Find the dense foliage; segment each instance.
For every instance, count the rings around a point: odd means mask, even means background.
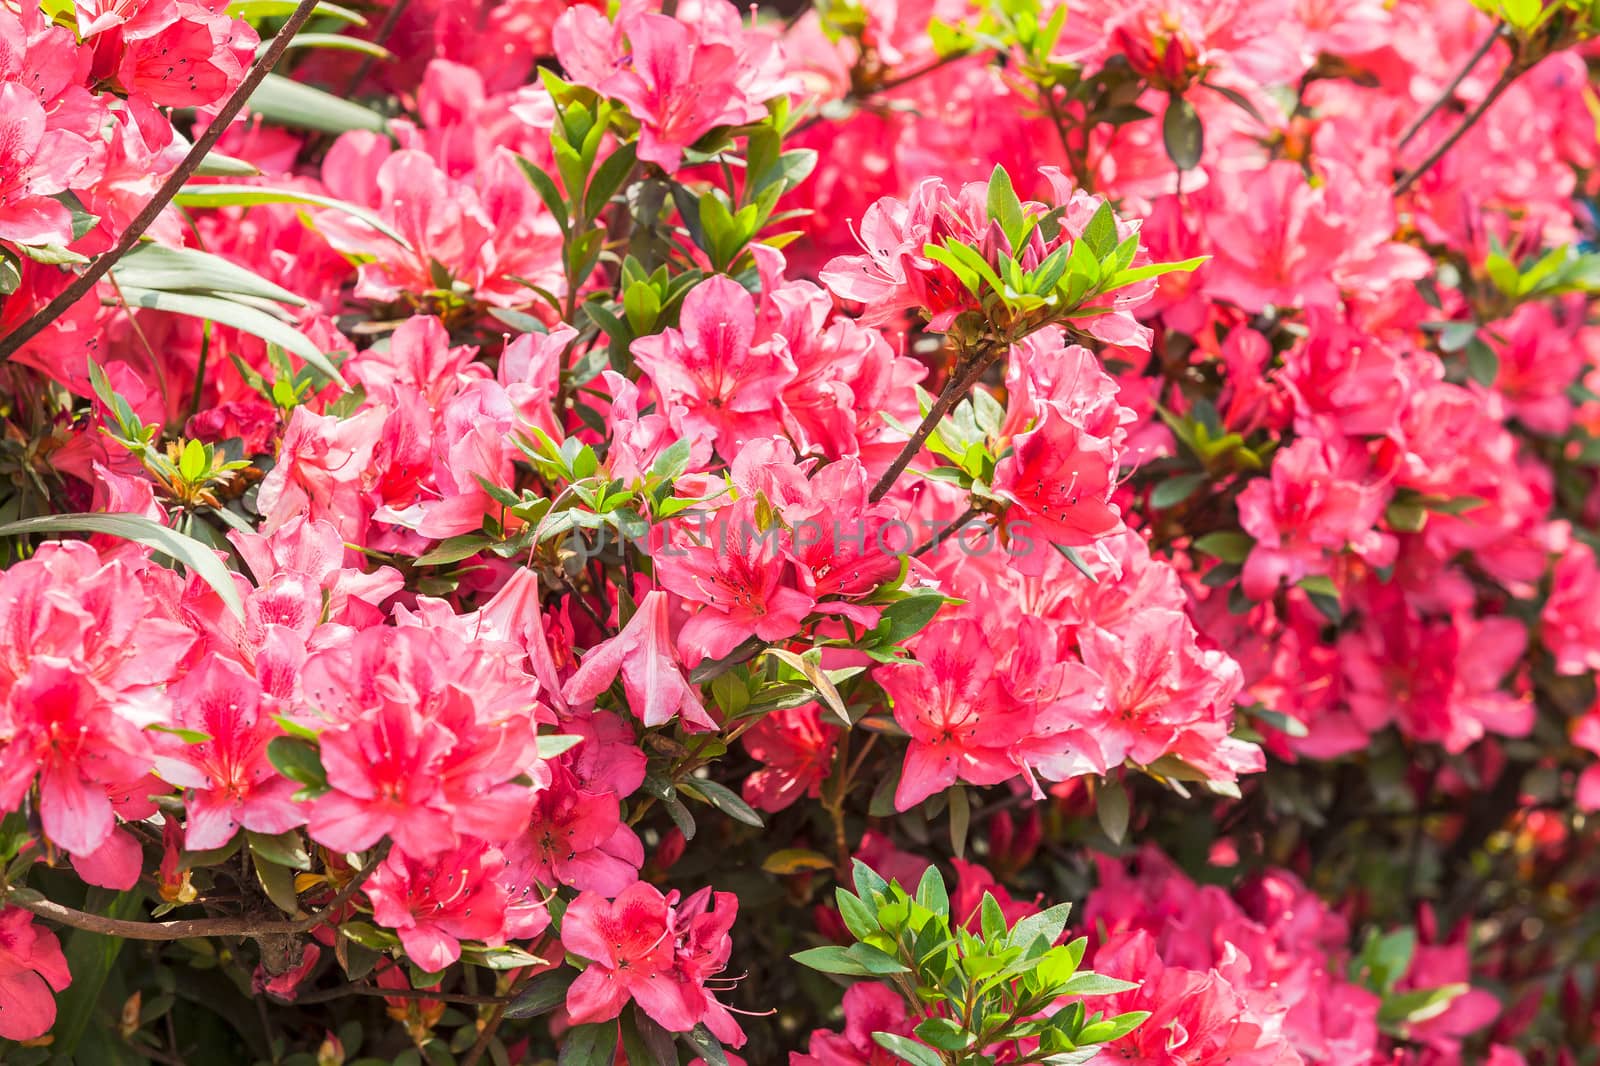
[[[1600,265],[1599,4],[1585,0],[841,0],[746,13],[725,0],[366,0],[0,0],[0,1062],[193,1066],[626,1064],[1316,1066],[1593,1066],[1600,1061],[1600,697]]]

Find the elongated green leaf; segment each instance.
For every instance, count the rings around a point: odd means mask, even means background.
[[[529,983],[505,1009],[505,1017],[512,1019],[522,1019],[534,1017],[549,1012],[564,1003],[567,990],[578,976],[570,970],[556,970],[542,974]]]
[[[231,206],[246,206],[271,203],[296,203],[318,206],[339,211],[361,220],[407,249],[411,249],[410,243],[397,231],[373,211],[335,198],[299,190],[247,185],[205,184],[187,187],[179,192],[174,201],[182,206],[204,208]]]
[[[308,302],[294,293],[226,259],[192,248],[173,248],[147,241],[130,251],[111,270],[119,285],[164,292],[191,292],[229,297],[243,296],[296,306],[305,306]]]
[[[248,20],[267,18],[288,17],[297,7],[295,0],[232,0],[225,10],[230,17]],[[314,8],[313,17],[331,18],[345,23],[361,26],[367,25],[367,19],[356,11],[324,0]]]
[[[196,175],[214,177],[247,177],[259,175],[261,171],[254,164],[228,156],[213,150],[205,156],[196,170]]]
[[[389,50],[373,42],[358,38],[340,34],[326,33],[300,33],[290,40],[287,47],[292,48],[319,48],[340,51],[358,52],[383,60],[393,59],[393,55]]]
[[[876,1043],[912,1066],[943,1066],[943,1060],[935,1051],[909,1038],[885,1032],[875,1032],[871,1035]]]
[[[123,294],[131,305],[210,320],[239,329],[279,346],[296,355],[347,390],[348,384],[324,352],[298,330],[263,310],[224,297],[189,293],[176,293],[124,287]]]
[[[215,590],[234,615],[243,622],[244,616],[242,601],[233,582],[233,574],[210,548],[193,539],[141,515],[117,513],[89,513],[41,516],[0,525],[0,536],[33,534],[85,533],[115,536],[142,544],[166,555],[188,567]]]
[[[251,97],[248,105],[251,111],[274,124],[337,134],[357,130],[387,132],[387,121],[376,112],[334,95],[279,75],[268,74]]]
[[[102,991],[125,941],[84,930],[73,930],[67,937],[63,948],[72,982],[57,998],[57,1018],[52,1030],[51,1050],[63,1061],[70,1061],[94,1016]],[[129,920],[140,916],[142,895],[138,890],[114,894],[100,889],[91,889],[85,909],[114,919]]]
[[[1170,99],[1163,121],[1163,141],[1169,158],[1180,171],[1192,170],[1198,165],[1203,154],[1204,131],[1202,122],[1194,105],[1184,98],[1175,94]]]

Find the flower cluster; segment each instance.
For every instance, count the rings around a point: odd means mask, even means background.
[[[1600,889],[1600,502],[1600,153],[1595,132],[1600,11],[1591,0],[828,0],[783,15],[715,0],[285,3],[269,0],[0,0],[0,1060],[176,1062],[207,1053],[285,1063],[642,1063],[868,1064],[1585,1066],[1599,1028],[1588,947]]]

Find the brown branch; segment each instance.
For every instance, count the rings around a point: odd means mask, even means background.
[[[895,459],[873,487],[869,500],[875,503],[885,496],[911,461],[921,450],[927,439],[942,420],[981,378],[1007,346],[997,342],[990,343],[963,357],[930,410]]]
[[[351,996],[361,996],[415,1000],[428,1000],[461,1005],[489,1005],[502,1006],[511,1001],[512,996],[493,996],[447,993],[410,988],[388,989],[363,985],[352,985],[296,996],[290,1001],[296,1005],[304,1005],[327,1002]]]
[[[3,897],[5,902],[66,926],[108,936],[144,941],[166,941],[195,938],[233,936],[252,938],[271,935],[294,935],[306,933],[333,919],[354,896],[387,855],[387,842],[323,910],[296,921],[263,922],[245,918],[218,918],[149,922],[114,919],[77,910],[43,898],[37,899],[13,890]]]
[[[1421,130],[1428,121],[1447,103],[1453,98],[1456,92],[1472,71],[1488,53],[1501,35],[1500,25],[1491,29],[1485,39],[1463,65],[1428,108],[1424,111],[1407,127],[1398,140],[1397,149],[1404,148]]]
[[[977,505],[971,505],[964,512],[945,527],[934,534],[926,541],[914,549],[910,554],[914,557],[919,557],[938,546],[950,537],[958,533],[973,519],[984,513]]]
[[[229,125],[283,54],[291,39],[312,14],[318,0],[301,0],[268,47],[259,57],[175,170],[131,222],[114,248],[100,256],[62,292],[11,332],[0,338],[0,362],[6,361],[28,341],[61,316],[88,293],[123,255],[129,252],[196,171]]]
[[[1456,128],[1429,153],[1425,159],[1396,183],[1393,195],[1397,197],[1406,191],[1431,169],[1482,117],[1487,111],[1526,69],[1516,61],[1507,66],[1484,99],[1468,114]]]

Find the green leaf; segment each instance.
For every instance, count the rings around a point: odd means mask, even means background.
[[[1208,260],[1210,256],[1197,256],[1186,260],[1163,263],[1154,263],[1119,271],[1103,285],[1106,290],[1118,289],[1142,281],[1172,273],[1191,273]]]
[[[1385,518],[1390,527],[1398,532],[1415,533],[1420,532],[1426,525],[1428,511],[1416,498],[1406,498],[1393,500],[1385,509]]]
[[[634,1004],[621,1015],[621,1042],[626,1062],[631,1066],[679,1066],[674,1037]]]
[[[613,1066],[618,1040],[618,1023],[613,1020],[599,1023],[577,1026],[570,1030],[562,1045],[558,1059],[558,1066]]]
[[[298,5],[294,0],[233,0],[227,5],[226,12],[230,17],[249,21],[268,18],[283,18],[293,13]],[[312,13],[312,18],[327,18],[359,26],[367,26],[367,19],[355,11],[324,0],[317,4]]]
[[[761,829],[765,824],[760,814],[738,795],[720,783],[707,779],[692,778],[681,783],[679,788],[699,793],[709,804],[740,823]]]
[[[873,907],[841,886],[836,891],[836,899],[841,916],[847,928],[859,941],[880,932]]]
[[[1062,903],[1019,920],[1008,935],[1011,946],[1026,949],[1036,940],[1044,938],[1046,944],[1054,944],[1064,932],[1071,908],[1070,904]]]
[[[340,134],[354,130],[365,130],[382,133],[388,133],[387,120],[377,113],[343,98],[278,74],[267,74],[250,98],[248,108],[272,124],[335,134]]]
[[[566,201],[554,180],[544,169],[522,156],[517,156],[517,163],[527,179],[555,218],[563,233],[567,232],[569,224],[569,211]]]
[[[944,1061],[935,1051],[906,1037],[884,1032],[875,1032],[871,1035],[877,1044],[913,1066],[944,1066]]]
[[[269,761],[284,777],[309,788],[327,788],[327,780],[318,749],[309,742],[296,738],[284,736],[273,738],[269,743],[267,752]]]
[[[1465,346],[1468,376],[1474,381],[1486,387],[1493,386],[1498,377],[1500,362],[1497,353],[1479,335],[1475,334]]]
[[[255,307],[218,296],[157,291],[123,286],[122,293],[130,305],[209,320],[241,330],[293,353],[343,388],[348,389],[348,384],[326,354],[306,335],[272,315]]]
[[[964,1049],[971,1043],[972,1037],[959,1025],[951,1019],[942,1017],[934,1017],[925,1020],[917,1025],[914,1030],[915,1036],[930,1046],[943,1050],[956,1051]]]
[[[1130,814],[1130,801],[1122,780],[1107,780],[1096,793],[1096,817],[1102,829],[1114,844],[1121,844],[1126,836]]]
[[[329,50],[361,53],[382,60],[389,60],[395,58],[390,51],[372,41],[347,35],[331,33],[309,33],[303,32],[298,34],[287,43],[288,48],[317,48]]]
[[[1463,983],[1455,983],[1428,989],[1416,990],[1391,995],[1384,999],[1378,1015],[1379,1025],[1388,1027],[1421,1023],[1436,1017],[1445,1012],[1453,1001],[1470,990],[1470,985]]]
[[[0,296],[8,295],[16,291],[21,282],[20,261],[14,252],[8,248],[0,247]]]
[[[1007,172],[998,163],[991,174],[987,196],[987,209],[990,219],[998,223],[1012,245],[1013,254],[1019,253],[1024,223],[1022,206]]]
[[[699,1023],[688,1033],[683,1035],[684,1040],[704,1061],[707,1066],[729,1066],[729,1062],[720,1042],[703,1023]]]
[[[870,976],[874,973],[860,961],[848,954],[846,948],[831,945],[804,950],[793,954],[791,958],[802,965],[821,972],[849,976]]]
[[[310,855],[298,830],[291,830],[282,834],[272,835],[250,831],[246,832],[248,843],[253,853],[267,860],[292,869],[307,871],[311,869]]]
[[[859,859],[852,859],[852,878],[857,895],[869,903],[874,895],[885,895],[888,890],[888,883],[874,870]]]
[[[215,590],[230,611],[242,622],[244,618],[244,608],[230,571],[211,548],[194,539],[138,514],[95,513],[52,515],[20,520],[0,525],[0,537],[33,534],[83,533],[108,535],[140,543],[185,565]]]
[[[410,242],[372,210],[335,198],[305,191],[261,186],[216,184],[203,184],[185,187],[175,197],[174,202],[182,206],[198,208],[213,208],[229,206],[249,206],[272,203],[296,203],[322,207],[341,212],[358,219],[410,251]],[[144,285],[151,288],[163,287]]]
[[[173,293],[184,292],[225,297],[243,296],[296,306],[307,306],[307,301],[294,293],[224,258],[192,248],[173,248],[151,242],[145,242],[131,250],[116,263],[111,272],[120,285]]]
[[[1184,98],[1175,94],[1169,98],[1169,104],[1162,122],[1163,143],[1169,158],[1180,171],[1188,171],[1198,166],[1203,154],[1204,131],[1202,122],[1193,104]]]
[[[505,1017],[512,1019],[526,1019],[544,1014],[564,1004],[567,990],[576,979],[577,973],[569,969],[556,969],[540,975],[532,980],[507,1006],[504,1012]]]
[[[1108,995],[1137,988],[1138,984],[1117,979],[1089,971],[1083,971],[1073,975],[1060,990],[1062,995],[1078,995],[1085,996]]]
[[[536,737],[536,748],[538,756],[543,759],[552,759],[576,747],[583,742],[583,736],[572,734],[546,734]]]
[[[56,1020],[51,1030],[51,1049],[62,1062],[70,1062],[98,1008],[102,992],[125,942],[123,939],[83,930],[73,930],[66,936],[63,949],[72,981],[68,988],[56,997]],[[102,889],[92,888],[82,909],[114,919],[133,920],[143,916],[142,891],[136,890],[114,894]]]
[[[1118,239],[1114,213],[1109,203],[1102,203],[1092,217],[1081,238],[1098,258],[1103,260],[1118,247]]]
[[[1150,1017],[1151,1011],[1131,1011],[1088,1025],[1078,1033],[1079,1040],[1085,1043],[1105,1044],[1117,1040],[1131,1032]]]
[[[496,543],[495,539],[481,533],[468,533],[449,538],[441,542],[434,548],[416,558],[415,565],[446,565],[476,556]]]
[[[1169,477],[1156,484],[1150,494],[1150,502],[1152,506],[1161,509],[1173,507],[1187,499],[1209,479],[1206,473],[1194,473]]]
[[[271,861],[258,855],[252,855],[252,862],[258,881],[268,898],[287,915],[295,916],[301,913],[294,885],[294,871],[290,868]]]
[[[250,177],[259,175],[261,171],[254,164],[228,156],[212,150],[201,162],[195,172],[196,176],[213,177]]]
[[[592,178],[585,198],[584,207],[586,218],[596,219],[607,203],[622,190],[624,183],[632,171],[637,160],[635,143],[630,142],[621,146],[602,163]]]
[[[1253,538],[1241,532],[1231,531],[1219,531],[1207,534],[1195,540],[1192,546],[1195,550],[1231,564],[1239,564],[1244,562],[1255,542]]]
[[[884,644],[901,644],[927,626],[947,601],[946,597],[937,591],[921,589],[906,597],[889,604],[883,611],[874,633]]]
[[[922,877],[916,890],[915,897],[919,903],[941,917],[949,918],[949,899],[942,876],[936,865],[930,864]]]

